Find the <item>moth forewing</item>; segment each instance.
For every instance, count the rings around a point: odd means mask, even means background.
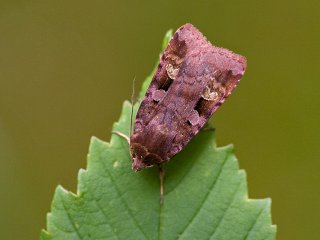
[[[182,150],[185,146],[199,131],[217,109],[231,93],[236,86],[243,75],[246,67],[246,59],[242,56],[233,53],[226,49],[215,47],[191,24],[185,24],[176,31],[162,55],[158,66],[149,87],[137,113],[133,133],[130,137],[130,149],[133,161],[132,165],[133,169],[138,170],[155,165],[161,164],[169,160],[176,154]]]

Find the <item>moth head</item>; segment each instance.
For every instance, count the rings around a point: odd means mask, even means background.
[[[132,168],[137,171],[140,171],[141,169],[151,167],[164,161],[156,154],[152,153],[149,152],[147,148],[138,143],[132,143],[130,147],[130,154],[133,162],[132,163]]]

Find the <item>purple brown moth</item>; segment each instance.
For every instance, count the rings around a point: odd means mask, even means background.
[[[121,133],[114,132],[128,140],[132,162],[132,168],[137,171],[156,165],[160,166],[160,179],[163,180],[162,164],[168,161],[185,147],[188,143],[200,130],[235,88],[245,72],[246,66],[246,58],[228,50],[214,46],[204,37],[202,33],[191,24],[185,24],[176,31],[164,51],[149,87],[137,113],[132,134],[128,137]]]

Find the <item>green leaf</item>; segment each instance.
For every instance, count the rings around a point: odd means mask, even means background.
[[[110,143],[105,142],[93,137],[90,144],[87,170],[79,170],[77,194],[72,193],[59,186],[55,192],[51,210],[47,217],[47,231],[42,230],[40,239],[44,240],[53,239],[163,239],[208,239],[225,240],[250,239],[254,240],[265,239],[275,239],[276,229],[272,224],[270,210],[271,199],[255,200],[248,199],[245,171],[240,170],[231,145],[220,148],[216,147],[214,133],[210,131],[201,131],[185,149],[164,166],[165,170],[165,196],[163,205],[159,205],[159,177],[157,168],[146,169],[140,172],[134,172],[131,168],[131,161],[127,142],[123,139],[116,135],[112,135]],[[131,106],[129,102],[125,102],[119,121],[114,124],[114,130],[129,134]],[[165,39],[166,43],[171,37],[172,32]],[[145,85],[140,95],[146,91]],[[135,113],[138,108],[137,103],[134,108]]]
[[[159,63],[159,59],[158,59],[153,70],[149,76],[147,77],[143,83],[142,87],[139,93],[138,99],[140,100],[144,97],[147,90],[149,86],[152,79],[154,73]],[[164,51],[164,50],[171,39],[173,34],[173,31],[170,29],[165,35],[165,36],[162,43],[162,49],[160,50]]]

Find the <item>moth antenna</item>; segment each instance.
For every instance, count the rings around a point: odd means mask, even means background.
[[[132,130],[133,114],[133,106],[134,98],[135,88],[134,90],[135,78],[137,77],[134,77],[133,81],[133,85],[131,99],[131,108],[130,125],[130,129],[129,136],[126,135],[118,131],[112,131],[112,133],[117,135],[123,138],[128,142],[128,143],[130,147],[130,138],[132,134]],[[130,155],[132,158],[131,148],[130,150]]]
[[[134,103],[135,87],[135,81],[136,77],[134,77],[133,82],[132,92],[131,99],[131,109],[130,124],[130,130],[129,135],[131,138],[132,133],[133,123],[133,111]]]

